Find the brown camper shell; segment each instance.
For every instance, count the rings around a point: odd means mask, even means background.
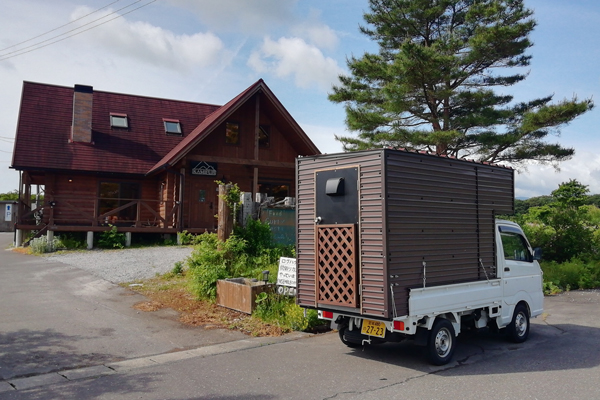
[[[297,226],[297,302],[302,307],[336,311],[351,315],[371,316],[380,319],[392,319],[392,315],[409,315],[408,300],[410,288],[483,280],[496,277],[495,215],[514,213],[514,170],[505,167],[403,150],[380,149],[356,152],[301,157],[296,160]]]

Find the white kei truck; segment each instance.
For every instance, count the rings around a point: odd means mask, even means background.
[[[490,328],[506,332],[511,341],[519,343],[528,339],[531,318],[543,313],[543,294],[542,273],[538,262],[540,251],[532,249],[521,228],[513,222],[497,219],[495,215],[508,215],[514,212],[514,171],[507,167],[403,150],[380,149],[355,152],[301,157],[296,160],[297,303],[304,308],[316,309],[321,319],[330,320],[344,344],[350,347],[412,339],[418,345],[425,346],[428,361],[436,366],[451,362],[456,346],[456,336],[466,329]]]

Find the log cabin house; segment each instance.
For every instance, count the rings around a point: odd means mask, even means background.
[[[176,233],[184,230],[195,233],[215,230],[217,223],[217,180],[237,183],[242,191],[264,193],[276,197],[295,197],[295,157],[318,154],[319,150],[263,81],[259,80],[223,106],[99,91],[84,85],[65,87],[24,81],[13,158],[11,167],[20,173],[20,199],[17,209],[17,245],[22,244],[23,231],[54,232],[88,232],[88,247],[93,233],[110,229],[109,225],[117,226],[120,232]],[[31,201],[32,188],[42,187],[44,202],[34,207]]]

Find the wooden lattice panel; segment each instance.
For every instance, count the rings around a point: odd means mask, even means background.
[[[318,290],[317,299],[318,303],[358,308],[358,285],[356,239],[355,225],[336,225],[334,226],[318,226],[317,233],[317,264]]]

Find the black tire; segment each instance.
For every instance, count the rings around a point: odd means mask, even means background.
[[[452,323],[448,320],[439,317],[434,323],[429,335],[427,346],[427,356],[430,363],[434,365],[444,365],[451,361],[456,347],[456,339],[454,329]]]
[[[347,325],[343,325],[338,328],[338,332],[340,339],[344,344],[350,348],[357,348],[361,346],[360,344],[354,342],[348,341],[345,337],[345,333],[348,327]]]
[[[526,341],[528,337],[530,328],[529,312],[526,306],[522,304],[518,304],[515,308],[511,322],[507,327],[507,333],[510,340],[515,343],[521,343]]]

